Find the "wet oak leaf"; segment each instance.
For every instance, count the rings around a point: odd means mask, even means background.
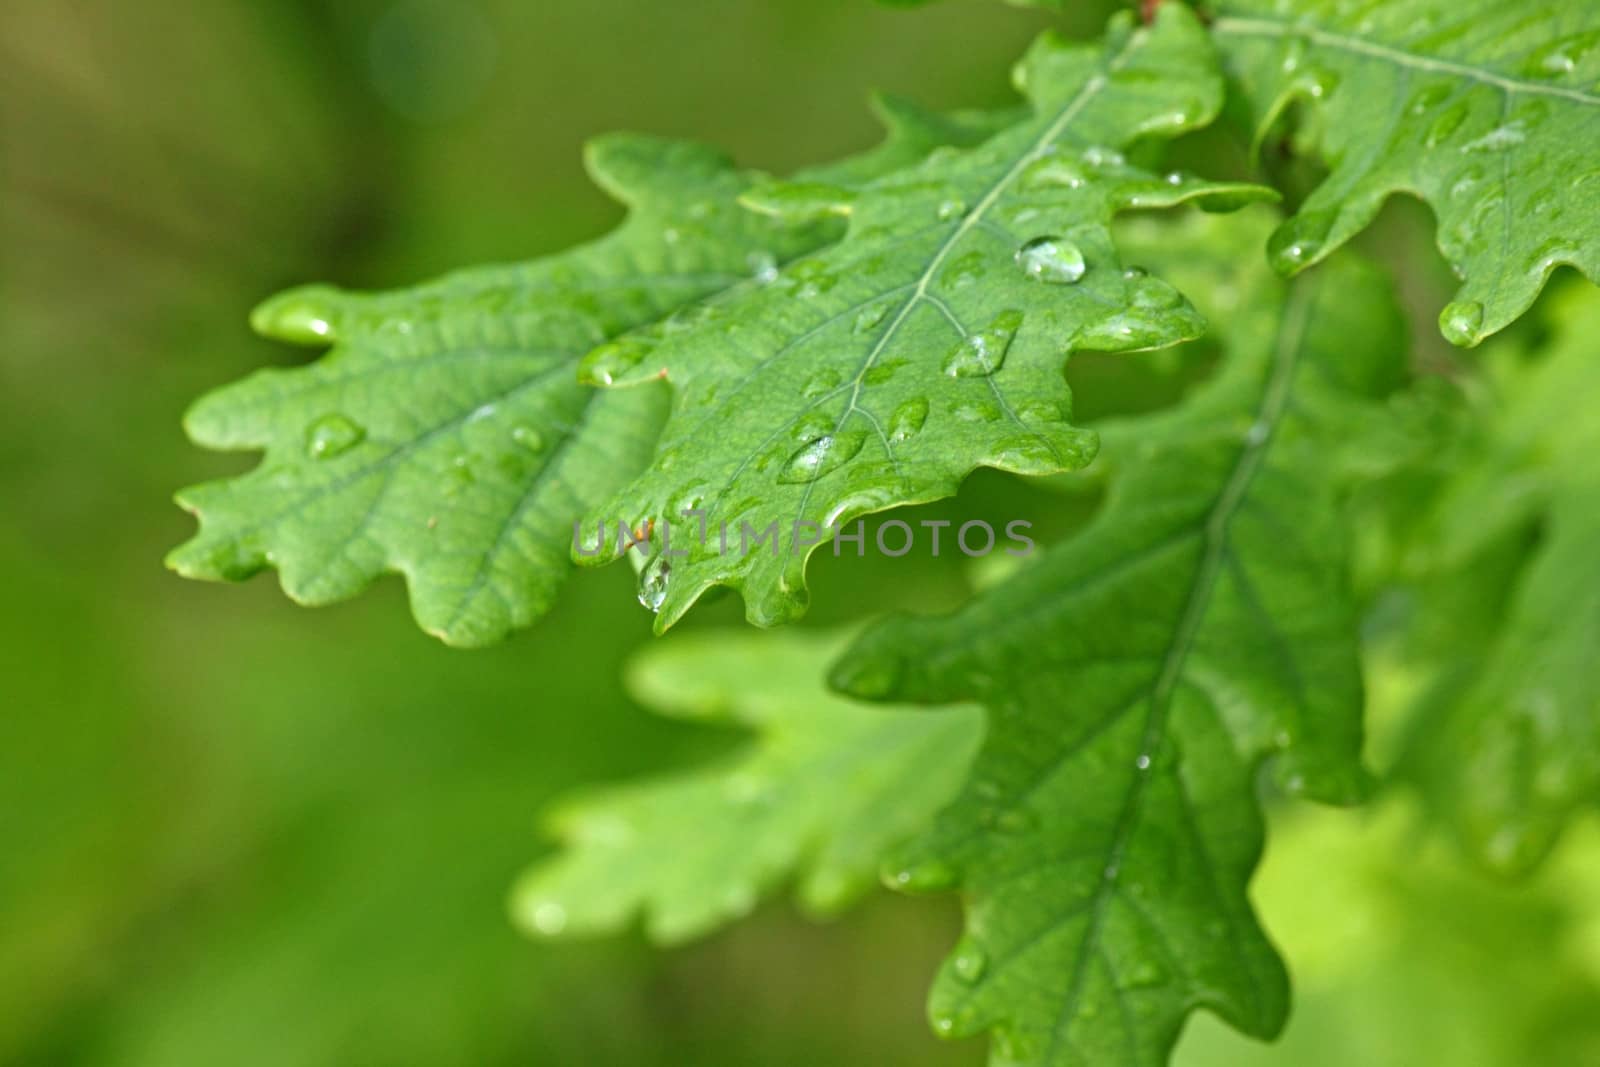
[[[1330,173],[1270,242],[1273,263],[1288,273],[1313,265],[1369,225],[1390,195],[1407,192],[1424,200],[1438,219],[1438,247],[1462,281],[1455,299],[1440,315],[1440,329],[1452,343],[1472,346],[1526,312],[1555,268],[1567,264],[1600,281],[1600,24],[1600,5],[1580,0],[1211,0],[1211,35],[1263,132],[1296,103],[1309,115],[1300,139],[1329,165]]]
[[[178,501],[201,518],[198,535],[170,555],[168,564],[187,577],[237,580],[276,566],[286,593],[303,604],[322,604],[353,596],[384,572],[403,573],[419,625],[452,645],[485,646],[546,613],[569,572],[574,522],[643,468],[656,444],[667,401],[660,387],[613,394],[579,384],[576,361],[597,344],[673,314],[693,300],[758,283],[781,263],[838,235],[835,224],[790,225],[756,216],[737,202],[758,176],[736,170],[722,155],[701,146],[619,134],[591,144],[586,163],[597,181],[631,210],[619,229],[591,244],[524,264],[470,269],[412,289],[369,295],[316,286],[292,291],[265,303],[252,318],[258,331],[281,340],[333,349],[310,366],[264,370],[202,398],[185,417],[193,440],[210,448],[266,450],[263,463],[245,475],[183,490]],[[820,172],[850,180],[891,171],[923,157],[935,146],[973,143],[998,126],[995,115],[933,115],[884,97],[876,105],[889,133],[881,147]]]
[[[705,304],[681,330],[604,347],[584,361],[589,379],[621,387],[666,377],[676,399],[652,467],[587,518],[583,551],[602,563],[628,549],[618,527],[656,531],[640,592],[664,631],[713,585],[741,590],[750,622],[765,626],[794,619],[805,609],[804,562],[823,532],[871,512],[948,496],[979,465],[1038,475],[1079,468],[1095,453],[1093,436],[1072,425],[1062,366],[1072,349],[1127,350],[1166,346],[1200,334],[1203,319],[1171,285],[1123,264],[1111,236],[1111,219],[1124,209],[1166,207],[1198,199],[1222,207],[1271,194],[1258,188],[1152,173],[1127,162],[1122,151],[1136,141],[1173,137],[1209,122],[1221,102],[1222,82],[1203,30],[1190,11],[1174,5],[1149,28],[1117,18],[1103,47],[1043,38],[1017,70],[1032,115],[975,150],[936,152],[924,163],[870,183],[806,182],[768,185],[745,196],[753,208],[797,219],[847,215],[846,238],[796,263],[761,290]]]
[[[1102,456],[1110,491],[1103,512],[1085,531],[948,618],[891,620],[868,631],[834,670],[835,684],[858,695],[904,702],[979,701],[991,711],[988,738],[962,796],[898,858],[892,881],[911,890],[960,887],[967,905],[966,933],[941,969],[929,1002],[934,1029],[951,1037],[994,1031],[992,1063],[1041,1067],[1154,1067],[1165,1063],[1189,1012],[1204,1007],[1250,1035],[1271,1038],[1285,1022],[1289,994],[1284,968],[1257,923],[1245,891],[1263,845],[1256,772],[1269,761],[1284,789],[1333,802],[1354,802],[1364,791],[1357,607],[1346,572],[1351,525],[1341,502],[1354,482],[1375,469],[1371,449],[1349,443],[1386,422],[1384,398],[1404,372],[1404,329],[1385,280],[1361,264],[1343,258],[1290,287],[1259,272],[1234,305],[1218,307],[1228,354],[1220,375],[1177,409],[1107,425]]]

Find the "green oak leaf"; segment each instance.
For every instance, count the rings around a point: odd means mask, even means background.
[[[1524,874],[1547,856],[1574,813],[1600,800],[1600,677],[1592,667],[1600,639],[1600,480],[1593,461],[1600,444],[1600,424],[1571,415],[1600,404],[1600,368],[1595,367],[1592,339],[1600,328],[1600,303],[1590,291],[1569,293],[1555,308],[1556,340],[1531,354],[1518,344],[1488,352],[1488,385],[1475,456],[1451,473],[1417,541],[1416,565],[1426,579],[1423,624],[1443,634],[1444,667],[1424,698],[1425,709],[1408,754],[1442,816],[1456,825],[1470,851],[1494,870]],[[1481,587],[1475,602],[1464,598]]]
[[[625,224],[594,243],[529,263],[468,270],[419,287],[380,294],[349,293],[323,286],[294,290],[264,304],[252,318],[259,332],[290,342],[335,347],[311,366],[264,370],[202,398],[187,415],[185,426],[195,442],[217,449],[265,449],[265,462],[246,475],[184,490],[178,500],[202,520],[198,535],[172,553],[168,564],[188,578],[241,579],[273,565],[292,599],[318,605],[352,596],[386,571],[405,575],[418,624],[450,644],[480,647],[547,612],[569,569],[575,521],[643,468],[654,448],[667,405],[662,388],[609,393],[581,386],[574,371],[579,357],[603,341],[670,315],[692,300],[761,283],[779,264],[838,235],[835,225],[783,225],[740,208],[738,198],[756,179],[705,147],[620,134],[591,144],[586,161],[594,179],[631,209]],[[893,171],[941,145],[974,143],[999,126],[1000,118],[979,113],[933,116],[884,97],[876,105],[890,135],[878,149],[820,172],[848,179]]]
[[[631,547],[618,529],[654,529],[653,552],[641,576],[641,596],[664,631],[710,587],[724,584],[744,593],[749,621],[766,626],[796,618],[805,608],[804,561],[827,531],[868,513],[949,496],[978,465],[1037,475],[1080,468],[1094,454],[1094,437],[1072,424],[1062,365],[1072,349],[1128,350],[1169,345],[1200,334],[1203,319],[1172,286],[1122,265],[1109,226],[1119,210],[1169,207],[1195,199],[1236,203],[1272,195],[1256,187],[1206,182],[1180,173],[1157,175],[1127,162],[1121,151],[1135,141],[1172,137],[1210,121],[1220,104],[1222,83],[1202,27],[1186,8],[1171,5],[1150,28],[1115,19],[1103,47],[1042,38],[1017,71],[1033,114],[975,150],[935,152],[925,163],[866,184],[807,182],[771,185],[746,195],[753,207],[797,219],[843,213],[851,222],[845,239],[788,267],[770,287],[702,305],[697,324],[678,335],[634,338],[586,357],[589,379],[620,386],[666,378],[675,388],[674,406],[651,468],[586,519],[581,553],[603,563]]]
[[[900,857],[893,882],[912,890],[960,886],[967,903],[966,933],[938,976],[929,1004],[935,1031],[952,1037],[995,1031],[993,1063],[1082,1067],[1163,1065],[1189,1012],[1203,1006],[1252,1036],[1271,1037],[1283,1025],[1289,1001],[1285,971],[1254,917],[1245,889],[1263,844],[1256,771],[1269,760],[1283,789],[1336,803],[1364,794],[1357,607],[1347,571],[1351,525],[1343,503],[1354,484],[1380,468],[1372,442],[1390,434],[1384,398],[1404,372],[1404,329],[1385,278],[1343,257],[1291,287],[1260,271],[1242,287],[1219,283],[1228,354],[1219,376],[1174,410],[1120,421],[1103,430],[1108,499],[1087,529],[948,618],[891,620],[869,631],[835,669],[835,684],[857,695],[902,701],[980,701],[992,712],[988,738],[962,797]]]
[[[1271,241],[1272,259],[1288,273],[1316,263],[1369,224],[1390,195],[1408,192],[1423,199],[1438,217],[1438,246],[1463,282],[1455,300],[1440,315],[1442,333],[1455,344],[1472,345],[1513,321],[1530,306],[1554,268],[1567,264],[1600,281],[1600,8],[1587,0],[1211,0],[1213,38],[1263,130],[1296,101],[1306,105],[1314,118],[1304,136],[1332,171]]]
[[[886,850],[925,827],[936,811],[955,796],[981,740],[984,719],[978,708],[898,709],[862,705],[829,692],[823,682],[826,665],[844,645],[839,635],[718,633],[679,638],[642,653],[631,666],[629,685],[638,701],[677,718],[742,728],[753,736],[737,754],[711,765],[590,795],[555,811],[549,822],[565,848],[524,876],[513,893],[512,910],[521,928],[539,936],[567,936],[615,932],[642,915],[650,936],[662,942],[681,942],[741,916],[779,883],[797,878],[801,902],[814,912],[834,912],[874,884]]]

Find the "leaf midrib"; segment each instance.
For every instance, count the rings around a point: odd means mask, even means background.
[[[1110,77],[1146,39],[1142,32],[1132,36],[1101,70],[1088,78],[1056,117],[997,180],[938,248],[893,319],[860,365],[851,383],[850,400],[834,424],[832,435],[838,435],[852,414],[860,411],[872,422],[891,460],[895,461],[892,448],[875,417],[857,405],[865,378],[909,316],[929,296],[928,288],[949,255],[972,230],[985,220],[988,212],[1026,168],[1042,156],[1107,85]],[[802,521],[818,479],[807,483],[795,511],[796,521]],[[999,399],[998,389],[991,379],[990,387]],[[956,320],[958,330],[964,330]]]
[[[1287,406],[1313,300],[1308,286],[1300,285],[1291,293],[1276,345],[1270,373],[1253,426],[1262,430],[1247,440],[1205,524],[1203,552],[1183,612],[1150,697],[1150,706],[1139,752],[1153,761],[1166,733],[1171,698],[1209,606],[1212,592],[1228,553],[1228,528],[1266,456]],[[1097,949],[1106,906],[1118,884],[1127,849],[1155,768],[1137,773],[1116,826],[1093,902],[1068,994],[1057,1018],[1045,1061],[1053,1057],[1076,1011],[1090,958]]]

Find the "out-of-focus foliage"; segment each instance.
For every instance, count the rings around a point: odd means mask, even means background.
[[[1600,837],[1591,823],[1567,842],[1533,884],[1510,887],[1487,882],[1431,831],[1410,806],[1391,798],[1362,813],[1297,810],[1281,812],[1271,828],[1271,845],[1252,893],[1296,975],[1294,1012],[1277,1045],[1265,1046],[1247,1041],[1204,1015],[1194,1019],[1174,1060],[1175,1067],[1405,1067],[1426,1063],[1503,1067],[1543,1064],[1578,1067],[1600,1061],[1600,932],[1593,902],[1600,893]]]
[[[893,709],[865,706],[828,691],[823,681],[826,665],[843,646],[839,636],[790,634],[767,638],[714,631],[642,654],[629,674],[636,698],[670,715],[704,723],[742,726],[748,734],[736,755],[672,778],[638,783],[575,800],[552,814],[551,825],[566,846],[562,854],[528,873],[515,890],[512,913],[529,933],[550,937],[616,932],[640,918],[653,939],[666,943],[684,941],[746,914],[773,886],[796,881],[803,906],[819,914],[835,913],[873,886],[890,849],[918,831],[959,792],[983,732],[979,708]]]
[[[1600,634],[1600,476],[1596,463],[1600,423],[1586,415],[1600,399],[1600,370],[1592,340],[1600,326],[1600,300],[1590,288],[1573,286],[1551,301],[1546,329],[1536,338],[1516,338],[1485,349],[1484,372],[1474,383],[1474,417],[1460,456],[1431,488],[1432,500],[1418,515],[1405,546],[1408,587],[1395,600],[1410,618],[1392,649],[1417,672],[1418,712],[1404,757],[1404,770],[1423,785],[1441,819],[1455,824],[1468,848],[1491,868],[1522,874],[1544,857],[1572,815],[1600,801],[1600,677],[1593,668]]]

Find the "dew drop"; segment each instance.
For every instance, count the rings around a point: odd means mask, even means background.
[[[1330,70],[1322,68],[1312,68],[1296,79],[1296,86],[1312,99],[1321,99],[1331,93],[1337,88],[1340,79],[1338,74]]]
[[[936,214],[939,221],[950,221],[963,217],[967,211],[967,204],[959,198],[951,198],[943,201],[938,205]]]
[[[857,334],[870,332],[882,323],[886,318],[890,309],[890,304],[886,303],[879,304],[865,308],[855,317],[854,329]]]
[[[804,220],[832,214],[848,214],[856,195],[853,191],[839,186],[818,182],[774,182],[751,190],[744,195],[743,202],[759,212],[799,220]]]
[[[966,254],[953,261],[941,275],[941,284],[947,288],[956,289],[968,286],[982,279],[986,272],[985,266],[986,260],[984,253],[975,251]]]
[[[941,861],[933,860],[907,867],[893,873],[887,880],[890,887],[910,893],[939,891],[954,886],[960,877],[955,868]]]
[[[942,370],[946,375],[954,377],[979,377],[991,375],[1002,366],[1008,351],[1023,321],[1022,312],[1008,309],[998,314],[988,327],[968,335],[951,349],[943,361]]]
[[[988,966],[988,959],[984,950],[971,940],[964,940],[951,957],[951,969],[956,978],[966,984],[971,985],[981,980]]]
[[[557,902],[549,900],[542,900],[529,905],[526,910],[533,929],[542,936],[556,937],[565,930],[568,922],[568,915],[565,907]]]
[[[1496,127],[1483,135],[1462,146],[1461,151],[1477,153],[1486,152],[1500,152],[1524,142],[1527,138],[1525,126],[1521,121],[1514,121]]]
[[[310,286],[289,291],[266,301],[254,310],[250,318],[252,328],[263,336],[293,344],[312,345],[336,341],[335,309],[340,293],[328,286]]]
[[[760,284],[764,285],[769,284],[777,279],[779,275],[777,259],[772,253],[764,251],[750,253],[747,261],[752,277]]]
[[[517,425],[512,428],[510,435],[515,443],[531,452],[539,452],[543,450],[546,442],[544,436],[535,428],[524,425]]]
[[[801,484],[813,482],[838,469],[859,453],[865,442],[866,435],[855,430],[824,435],[806,444],[791,455],[777,480],[785,484]]]
[[[597,385],[610,385],[643,362],[654,350],[656,346],[654,341],[641,336],[621,338],[597,347],[582,360],[579,371],[579,380],[586,384]]]
[[[1045,282],[1060,284],[1076,284],[1084,275],[1087,270],[1083,254],[1075,243],[1060,237],[1047,236],[1033,239],[1022,246],[1015,255],[1016,261],[1028,277]]]
[[[809,399],[820,396],[837,387],[841,379],[839,372],[832,368],[822,368],[813,374],[802,387],[802,396]]]
[[[1002,417],[1002,413],[998,406],[987,400],[982,400],[975,402],[963,402],[955,405],[951,410],[958,420],[969,423],[998,421]]]
[[[898,654],[891,652],[875,652],[871,654],[858,654],[850,656],[836,664],[830,676],[830,683],[842,692],[867,700],[879,700],[890,696],[898,689],[903,674],[904,662]]]
[[[311,458],[319,460],[332,459],[348,451],[362,441],[366,435],[364,428],[343,414],[331,413],[318,418],[311,423],[306,432],[306,451]]]
[[[1426,136],[1426,146],[1435,147],[1448,138],[1458,130],[1470,113],[1466,101],[1460,101],[1440,113],[1429,126]]]
[[[1308,45],[1306,39],[1302,37],[1293,37],[1286,41],[1280,67],[1283,74],[1291,74],[1298,70],[1302,64],[1308,49]]]
[[[638,583],[638,599],[645,608],[654,613],[659,613],[666,600],[670,584],[671,565],[664,554],[657,554],[648,561],[640,573]]]
[[[1028,399],[1015,404],[1014,409],[1021,421],[1030,425],[1050,425],[1064,421],[1065,417],[1061,406],[1057,401],[1038,399]]]
[[[1146,753],[1142,753],[1137,756],[1135,763],[1136,768],[1141,771],[1145,771],[1149,769],[1151,765],[1151,757]]]
[[[887,436],[892,443],[904,442],[916,436],[923,429],[929,410],[929,404],[926,398],[916,397],[907,400],[898,405],[889,417],[887,425]]]
[[[1035,190],[1053,188],[1079,189],[1087,182],[1082,170],[1077,164],[1057,156],[1048,156],[1033,163],[1026,171],[1023,178],[1024,186]]]
[[[1439,320],[1441,331],[1447,340],[1458,346],[1469,347],[1476,344],[1480,339],[1480,332],[1486,311],[1482,304],[1475,301],[1464,301],[1449,304],[1442,312]]]
[[[1142,283],[1133,288],[1130,299],[1133,306],[1145,310],[1170,310],[1180,307],[1184,301],[1182,294],[1169,284],[1155,279],[1145,279]]]
[[[1436,82],[1421,89],[1414,95],[1409,104],[1409,112],[1415,115],[1421,115],[1441,103],[1451,95],[1452,89],[1448,83]]]
[[[1092,146],[1083,152],[1083,161],[1092,168],[1098,169],[1121,166],[1125,164],[1125,158],[1122,153],[1114,149],[1102,146]]]
[[[832,432],[836,424],[835,418],[822,411],[813,411],[804,416],[796,422],[790,433],[792,439],[802,444],[808,444]]]
[[[908,361],[902,360],[883,360],[868,369],[862,376],[861,380],[867,385],[881,385],[892,379],[901,367],[906,366]]]

